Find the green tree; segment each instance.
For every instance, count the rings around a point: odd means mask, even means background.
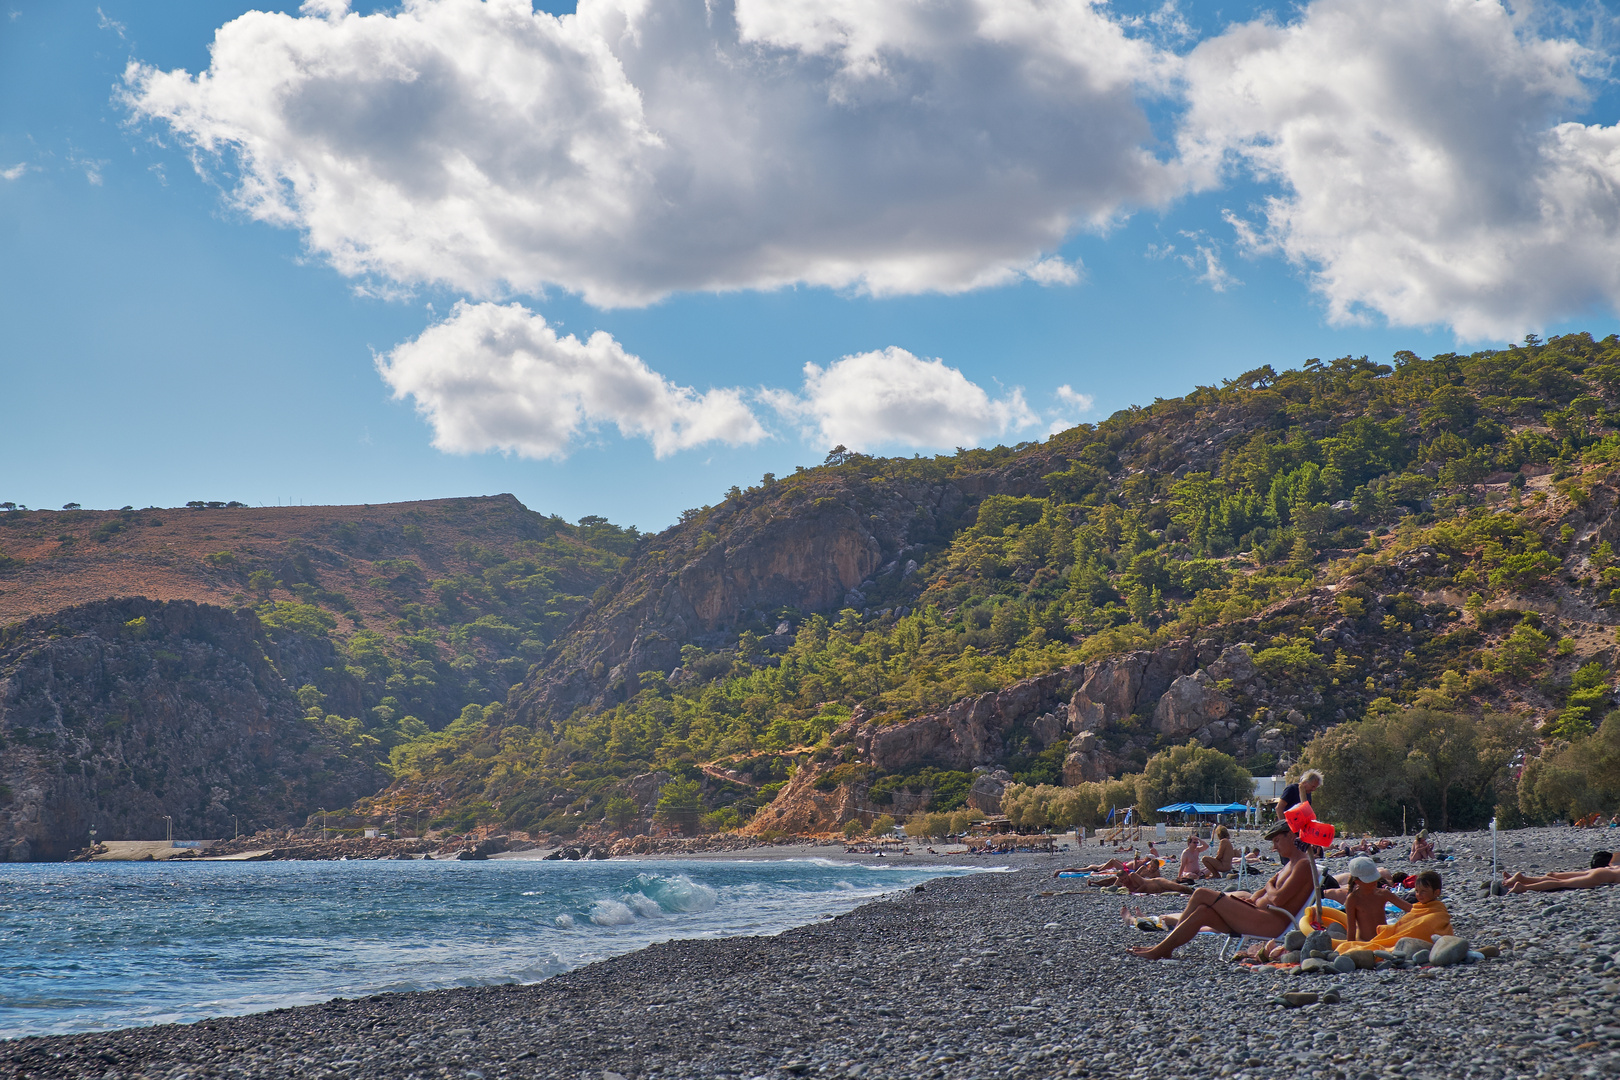
[[[1313,801],[1321,817],[1347,821],[1352,827],[1392,831],[1400,826],[1402,805],[1410,807],[1439,827],[1477,827],[1489,820],[1497,804],[1511,792],[1509,768],[1514,758],[1536,744],[1533,726],[1527,718],[1505,714],[1477,716],[1443,710],[1419,707],[1381,711],[1317,734],[1301,753],[1300,766],[1321,770],[1325,782]]]
[[[604,807],[606,819],[618,830],[625,830],[639,815],[639,808],[634,801],[624,796],[620,795],[608,799]]]
[[[1508,676],[1521,681],[1527,678],[1542,666],[1551,643],[1547,635],[1527,622],[1521,622],[1496,651],[1494,658],[1496,668]]]
[[[697,831],[703,811],[700,785],[694,780],[673,780],[662,786],[655,809],[655,819],[666,826],[688,835]]]
[[[1253,795],[1253,778],[1232,756],[1189,740],[1187,744],[1159,752],[1149,759],[1136,784],[1136,803],[1149,821],[1157,807],[1177,802],[1214,802],[1248,801]]]
[[[1620,710],[1609,714],[1593,734],[1576,738],[1566,745],[1554,747],[1528,762],[1518,785],[1517,806],[1530,822],[1540,824],[1558,820],[1572,821],[1595,811],[1610,811],[1620,802]]]

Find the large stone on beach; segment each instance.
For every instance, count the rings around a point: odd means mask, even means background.
[[[1456,936],[1446,935],[1436,939],[1430,951],[1430,964],[1437,967],[1451,966],[1466,961],[1470,944],[1464,939]]]
[[[1419,951],[1427,951],[1430,947],[1430,942],[1419,938],[1403,937],[1396,944],[1393,950],[1396,956],[1403,958],[1409,958]]]
[[[1374,951],[1362,949],[1343,953],[1343,957],[1350,960],[1356,969],[1367,970],[1376,968],[1379,958]]]
[[[1321,958],[1312,956],[1301,961],[1301,971],[1305,973],[1314,973],[1334,969],[1331,963]]]
[[[1332,961],[1334,969],[1340,973],[1347,974],[1357,970],[1358,966],[1357,962],[1350,955],[1340,955]]]
[[[1302,931],[1296,929],[1289,932],[1284,939],[1284,945],[1285,949],[1293,951],[1300,951],[1304,949],[1307,939],[1307,935]]]

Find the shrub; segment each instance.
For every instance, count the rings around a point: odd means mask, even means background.
[[[300,634],[309,637],[322,638],[338,624],[333,615],[315,606],[291,601],[274,601],[260,606],[257,610],[261,622],[272,629]]]

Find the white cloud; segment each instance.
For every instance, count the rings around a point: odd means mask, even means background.
[[[1095,399],[1093,395],[1077,392],[1067,383],[1057,388],[1053,395],[1065,406],[1083,416],[1094,408]],[[1056,416],[1048,421],[1046,434],[1050,436],[1066,431],[1075,426],[1078,421],[1064,416]]]
[[[1082,268],[1079,262],[1067,262],[1059,257],[1050,257],[1037,262],[1023,272],[1030,280],[1042,285],[1050,286],[1079,284],[1082,274]]]
[[[675,291],[768,288],[801,282],[887,294],[962,290],[1020,280],[1072,285],[1079,269],[1049,256],[1076,228],[1103,227],[1136,205],[1161,205],[1179,191],[1178,171],[1154,159],[1137,89],[1165,86],[1173,58],[1130,36],[1093,0],[579,0],[578,13],[552,18],[524,0],[407,0],[391,11],[359,17],[341,0],[307,0],[303,16],[249,11],[217,31],[209,69],[197,75],[130,64],[126,99],[136,115],[165,124],[196,150],[200,163],[229,162],[239,171],[234,197],[255,218],[304,231],[308,244],[345,274],[441,284],[486,296],[563,287],[598,305],[644,304]]]
[[[1095,399],[1093,395],[1077,392],[1067,383],[1056,388],[1055,395],[1059,400],[1083,413],[1089,412],[1094,406]]]
[[[127,31],[126,25],[107,16],[99,6],[95,9],[99,19],[98,28],[104,30],[112,30],[121,39],[125,39]]]
[[[19,179],[29,171],[30,167],[27,162],[22,162],[8,168],[0,170],[0,178],[10,182]]]
[[[805,436],[830,446],[841,444],[860,451],[888,445],[928,448],[971,446],[1039,422],[1016,388],[1000,399],[992,399],[983,389],[940,360],[923,360],[903,349],[892,346],[882,350],[842,357],[825,368],[807,362],[803,386],[798,393],[766,389],[761,396],[785,416],[805,425]]]
[[[1285,26],[1264,21],[1237,26],[1191,51],[1185,73],[1189,104],[1179,145],[1202,185],[1217,186],[1234,163],[1282,187],[1238,232],[1254,251],[1274,250],[1309,270],[1334,322],[1354,321],[1375,313],[1401,325],[1448,324],[1464,338],[1509,338],[1596,305],[1614,309],[1620,297],[1620,128],[1554,122],[1584,100],[1583,69],[1593,58],[1573,41],[1540,37],[1495,0],[1316,0]]]
[[[614,424],[623,436],[647,438],[658,457],[717,440],[734,445],[758,442],[766,434],[736,389],[713,389],[703,394],[671,383],[601,331],[582,342],[573,336],[559,337],[543,318],[520,305],[458,302],[448,317],[377,360],[378,369],[398,400],[410,396],[434,429],[433,446],[450,453],[474,453],[497,449],[531,458],[562,458],[581,435],[601,424]]]

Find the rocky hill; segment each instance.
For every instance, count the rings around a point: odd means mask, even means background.
[[[1618,342],[1577,335],[1467,356],[1346,358],[1280,373],[1269,367],[1031,444],[927,459],[882,459],[834,451],[825,465],[730,493],[645,544],[506,703],[404,758],[389,796],[364,811],[415,800],[458,809],[443,819],[555,832],[646,827],[655,802],[629,792],[651,775],[677,778],[661,819],[709,828],[822,829],[994,799],[1010,783],[1063,786],[1139,775],[1188,739],[1258,774],[1289,768],[1328,730],[1416,707],[1490,721],[1469,744],[1498,746],[1468,775],[1382,793],[1379,814],[1424,800],[1488,815],[1538,755],[1561,754],[1600,726],[1612,703],[1615,566]]]
[[[230,836],[234,830],[299,825],[314,806],[341,806],[376,789],[386,776],[338,735],[306,722],[294,690],[305,683],[321,681],[337,661],[330,641],[267,633],[255,617],[186,601],[129,600],[90,603],[9,626],[0,636],[0,860],[23,861],[61,858],[85,845],[92,825],[101,841],[162,837],[171,823],[176,838]]]
[[[64,844],[82,845],[91,822],[105,839],[162,837],[167,814],[184,835],[219,837],[223,828],[301,820],[319,805],[341,806],[386,784],[388,754],[396,746],[449,725],[467,706],[501,699],[633,550],[639,535],[592,517],[576,526],[526,510],[511,495],[374,506],[253,508],[216,502],[171,509],[54,512],[11,509],[0,514],[0,614],[8,649],[0,683],[0,792],[0,844],[14,855],[61,852]],[[149,746],[160,764],[170,753],[213,778],[203,789],[170,783],[163,769],[136,761]],[[138,742],[107,750],[102,725],[144,723]],[[309,745],[340,754],[335,780]],[[117,701],[130,696],[148,703],[122,721]],[[247,667],[218,679],[197,674],[229,663]],[[230,765],[234,753],[265,765],[266,773]],[[71,716],[49,702],[79,701]],[[229,792],[196,802],[198,790]],[[204,765],[217,750],[218,768]]]
[[[1620,341],[1573,335],[1466,355],[1345,358],[1280,372],[1269,366],[1033,443],[926,458],[877,458],[835,448],[822,465],[733,490],[657,535],[642,537],[591,518],[573,527],[498,499],[365,509],[269,543],[229,510],[134,512],[95,519],[0,514],[0,550],[27,561],[0,571],[0,605],[72,588],[104,527],[110,552],[144,515],[184,520],[194,539],[166,578],[252,608],[267,632],[326,639],[342,661],[294,690],[307,720],[386,761],[391,783],[350,807],[349,827],[425,816],[437,828],[491,827],[584,839],[648,830],[855,831],[894,817],[1065,798],[1065,821],[1091,823],[1112,804],[1154,805],[1167,792],[1240,795],[1247,776],[1324,763],[1340,778],[1322,804],[1357,825],[1383,826],[1409,812],[1441,823],[1570,817],[1620,801],[1620,717],[1612,718],[1620,595]],[[50,547],[57,519],[85,533]]]

